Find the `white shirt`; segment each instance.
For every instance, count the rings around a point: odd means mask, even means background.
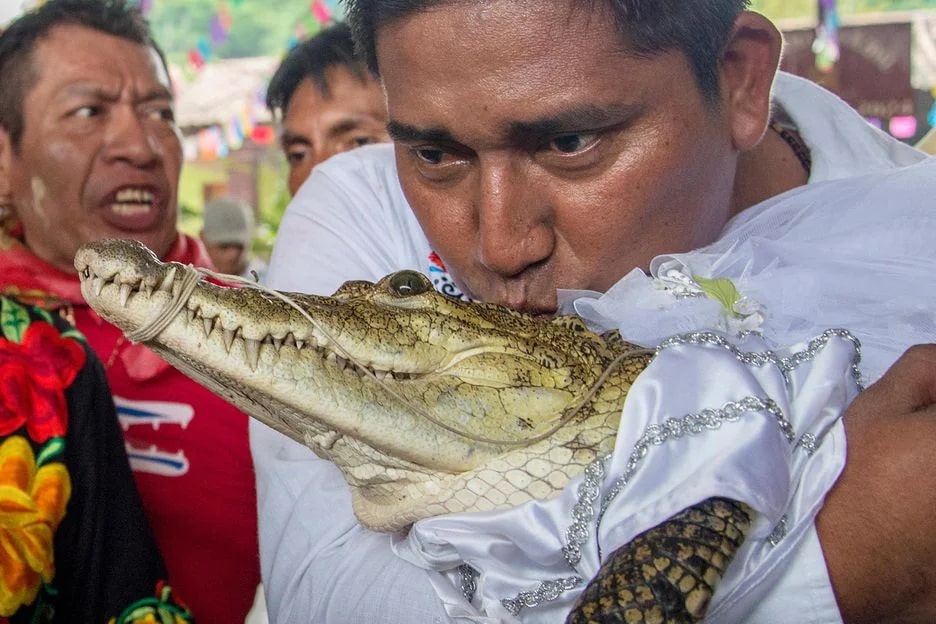
[[[251,422],[251,441],[257,473],[262,570],[272,622],[445,622],[460,614],[479,621],[476,611],[450,592],[455,587],[443,573],[422,570],[407,561],[420,561],[415,541],[391,545],[391,537],[364,530],[351,515],[349,490],[335,467],[261,424]],[[429,245],[406,203],[395,172],[391,145],[365,147],[338,156],[317,167],[289,206],[281,225],[267,276],[268,286],[281,290],[329,293],[347,279],[377,279],[392,271],[409,268],[432,273]],[[801,79],[780,75],[774,94],[795,121],[814,158],[811,183],[908,165],[925,157],[870,126],[838,98]],[[761,596],[757,583],[738,583],[752,589],[745,597],[724,588],[712,608],[726,613],[771,604],[771,596],[784,607],[778,618],[794,610],[818,608],[814,622],[834,622],[838,619],[811,519],[814,510],[806,504],[797,518],[785,561],[795,561],[800,574],[774,577],[775,593]],[[742,269],[726,275],[717,270],[722,266],[744,269],[744,256],[717,247],[697,256],[683,254],[666,259],[678,266],[716,270],[702,275],[732,277],[743,291],[753,283]],[[793,190],[792,205],[818,203],[839,209],[841,223],[849,223],[850,201],[841,197],[846,184]],[[614,298],[591,295],[580,304],[596,324],[615,322]],[[841,470],[843,442],[823,445],[832,455],[822,470],[821,488],[810,495],[819,498]],[[878,362],[885,367],[893,359],[895,350],[917,341],[918,335],[898,329]],[[906,206],[885,203],[862,213],[869,221],[900,213]],[[786,499],[774,490],[774,503],[763,506],[762,522],[770,524]],[[759,222],[767,222],[775,212],[750,209],[729,226],[726,235],[754,214],[766,214]],[[710,326],[719,314],[708,307],[703,314],[698,308],[689,315]],[[495,611],[504,588],[477,596]],[[933,239],[932,217],[917,225],[917,233]],[[882,256],[903,244],[897,238],[877,248]],[[825,422],[814,409],[802,413],[803,422]],[[762,609],[745,621],[770,622],[772,617]],[[644,420],[669,408],[659,404],[642,412]],[[782,243],[797,243],[784,240],[785,223],[773,224]],[[749,549],[765,544],[762,526]],[[773,323],[770,298],[755,303],[768,306],[766,322]],[[795,329],[820,333],[826,327],[816,324]],[[898,195],[914,187],[899,183],[892,190]],[[777,398],[793,403],[810,393],[782,397]],[[787,461],[787,474],[798,477],[797,466]],[[920,259],[932,269],[932,249]],[[745,495],[754,496],[761,487],[748,484]],[[634,432],[620,432],[621,449]],[[650,423],[625,414],[622,422]],[[786,486],[797,492],[798,482],[793,476]],[[868,179],[867,185],[886,184],[886,179]],[[845,384],[841,371],[830,376]],[[440,525],[425,521],[416,527],[432,527]],[[491,561],[490,574],[503,562]],[[755,383],[769,386],[776,382],[766,379]],[[691,410],[691,400],[676,409]],[[792,268],[805,267],[791,258]],[[646,277],[640,288],[654,282]],[[919,210],[906,218],[922,217]],[[608,527],[625,523],[605,521]],[[533,609],[521,615],[536,617]],[[835,228],[835,217],[825,224]],[[840,366],[844,355],[834,357]],[[730,265],[725,258],[740,260]]]

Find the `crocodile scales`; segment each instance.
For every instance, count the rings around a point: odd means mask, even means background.
[[[611,452],[628,387],[649,362],[652,353],[622,341],[616,331],[599,337],[575,317],[561,316],[547,322],[497,305],[456,301],[435,291],[427,277],[412,271],[396,272],[377,282],[347,282],[330,297],[289,293],[285,297],[253,288],[231,288],[210,283],[190,267],[161,261],[135,241],[107,240],[84,245],[75,258],[85,299],[106,319],[155,350],[176,367],[258,419],[337,464],[351,487],[354,511],[363,525],[378,531],[398,530],[422,518],[448,513],[499,509],[553,496],[597,458]],[[697,621],[702,618],[715,586],[751,524],[752,512],[745,505],[722,499],[709,499],[636,538],[606,559],[597,578],[585,590],[569,621]]]

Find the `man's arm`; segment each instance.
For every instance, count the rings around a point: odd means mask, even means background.
[[[923,345],[910,348],[877,383],[873,384],[854,401],[844,415],[849,457],[845,469],[827,498],[816,524],[843,619],[850,623],[893,621],[910,622],[936,622],[936,499],[936,345]]]
[[[271,622],[447,622],[442,606],[430,584],[428,573],[396,557],[390,549],[390,537],[363,529],[352,514],[349,489],[339,471],[331,463],[315,456],[311,451],[257,422],[251,422],[251,447],[257,473],[261,563]],[[421,264],[429,250],[401,194],[393,166],[392,146],[372,147],[342,155],[313,172],[284,214],[265,283],[279,290],[329,294],[348,279],[378,279],[387,273],[404,268],[426,269]]]

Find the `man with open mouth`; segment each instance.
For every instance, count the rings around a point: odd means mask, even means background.
[[[174,370],[143,346],[132,344],[84,304],[72,261],[80,244],[104,238],[137,239],[164,258],[210,268],[210,262],[200,242],[177,231],[178,185],[182,162],[181,134],[174,120],[173,94],[164,57],[139,12],[121,0],[51,0],[10,25],[0,39],[0,201],[4,218],[0,242],[0,290],[63,314],[78,327],[103,362],[114,396],[136,482],[172,582],[202,622],[243,622],[259,582],[253,470],[247,442],[247,416]]]

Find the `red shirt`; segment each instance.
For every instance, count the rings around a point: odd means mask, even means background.
[[[52,309],[65,309],[73,313],[73,321],[103,362],[116,403],[130,461],[147,515],[168,568],[169,579],[179,598],[188,604],[199,624],[236,624],[244,621],[260,581],[258,549],[255,481],[248,440],[248,416],[166,363],[148,348],[128,342],[120,330],[100,318],[81,298],[78,275],[65,273],[42,261],[16,240],[0,233],[0,290]],[[181,234],[165,259],[211,268],[210,261],[199,241]]]

